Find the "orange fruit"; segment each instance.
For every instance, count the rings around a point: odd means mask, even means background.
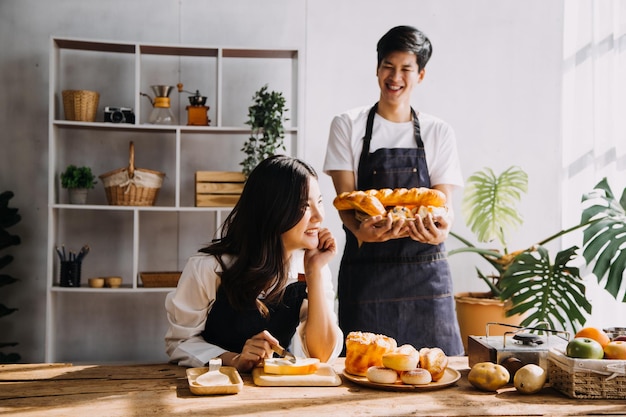
[[[608,335],[601,329],[594,327],[585,327],[580,330],[575,334],[575,338],[589,338],[594,340],[598,342],[603,348],[611,341]]]
[[[605,358],[608,359],[622,359],[620,360],[626,359],[626,341],[610,341],[604,348]]]

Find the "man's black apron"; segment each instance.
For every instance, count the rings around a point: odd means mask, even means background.
[[[218,288],[215,301],[208,315],[202,337],[208,342],[232,352],[241,352],[246,341],[263,330],[267,330],[280,341],[281,346],[288,347],[299,323],[300,310],[303,300],[307,298],[306,289],[306,282],[295,282],[286,287],[282,301],[276,304],[266,304],[270,312],[268,318],[264,318],[255,307],[240,311],[233,309],[229,302],[225,292],[221,286]]]
[[[384,242],[360,243],[346,227],[346,243],[338,277],[339,325],[346,335],[352,331],[364,331],[382,334],[395,338],[399,345],[409,343],[417,348],[428,347],[440,347],[449,355],[459,355],[464,352],[460,337],[452,292],[452,281],[444,244],[434,245],[417,242],[410,238],[394,239]],[[381,148],[369,154],[376,104],[369,112],[363,146],[358,169],[358,189],[431,187],[418,118],[412,108],[416,148]]]

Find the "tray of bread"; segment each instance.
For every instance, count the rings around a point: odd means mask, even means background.
[[[285,358],[269,358],[264,361],[262,366],[254,368],[252,372],[253,382],[259,386],[338,386],[342,382],[340,377],[329,364],[320,362],[319,359],[311,358],[296,358],[295,363]]]
[[[346,358],[343,376],[350,381],[360,385],[378,389],[397,391],[419,391],[440,389],[454,385],[462,375],[456,370],[448,367],[448,359],[444,352],[438,347],[416,349],[413,345],[406,344],[398,347],[395,339],[384,335],[365,332],[350,332],[346,338]]]
[[[384,217],[391,216],[394,221],[400,219],[413,220],[417,217],[424,218],[429,215],[436,216],[445,216],[447,212],[447,199],[444,193],[436,189],[420,187],[418,188],[408,188],[358,190],[340,193],[333,201],[334,207],[338,210],[354,210],[356,218],[360,221],[379,215]]]

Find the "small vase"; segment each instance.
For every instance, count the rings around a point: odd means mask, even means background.
[[[74,188],[68,190],[69,194],[69,198],[70,204],[86,204],[88,189],[82,188]]]

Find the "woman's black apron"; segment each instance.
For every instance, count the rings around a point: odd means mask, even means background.
[[[452,281],[444,244],[436,245],[425,244],[406,238],[373,243],[358,243],[354,235],[345,227],[346,243],[338,277],[339,323],[345,335],[354,330],[383,334],[395,338],[399,345],[409,343],[417,348],[428,347],[440,347],[449,355],[460,355],[464,352],[460,337],[452,291]],[[418,148],[381,148],[369,154],[376,104],[369,112],[363,146],[358,169],[358,189],[402,188],[431,187],[418,118],[412,108],[415,139]]]
[[[300,310],[303,300],[307,298],[306,289],[306,282],[294,282],[286,287],[282,301],[275,304],[266,304],[269,310],[269,315],[266,319],[255,307],[241,311],[236,310],[230,305],[227,295],[221,286],[218,288],[215,301],[208,315],[204,330],[201,334],[206,341],[232,352],[241,352],[246,341],[263,330],[267,330],[280,341],[281,346],[288,347],[299,323]]]

